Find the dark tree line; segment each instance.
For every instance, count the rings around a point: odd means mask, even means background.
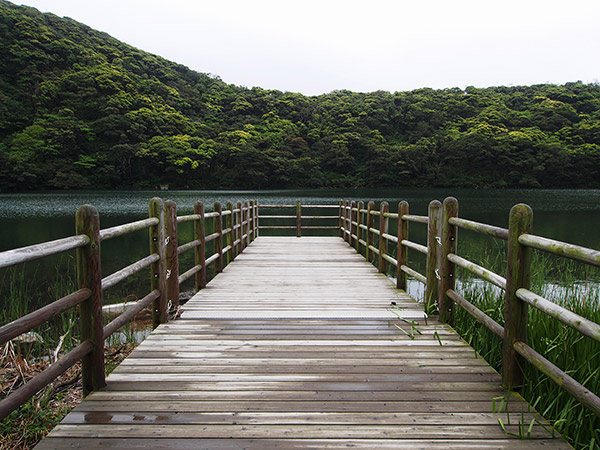
[[[77,22],[0,0],[0,190],[153,188],[166,183],[172,188],[246,188],[426,186],[600,188],[600,85],[577,82],[559,85],[432,90],[360,93],[338,91],[315,97],[258,88],[249,89],[228,85],[215,76],[199,73],[132,47]]]

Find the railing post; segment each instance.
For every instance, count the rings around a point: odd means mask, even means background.
[[[349,224],[350,222],[350,212],[349,207],[350,203],[347,199],[344,204],[344,227],[345,229],[344,238],[349,245],[351,245],[351,241],[350,228]]]
[[[402,270],[402,266],[407,266],[408,262],[408,249],[402,243],[402,241],[408,239],[408,221],[404,220],[403,216],[409,214],[409,204],[405,200],[398,203],[398,226],[397,235],[398,239],[397,254],[397,270],[396,275],[397,285],[397,289],[407,290],[407,274]]]
[[[233,206],[232,202],[227,202],[226,209],[231,213],[226,216],[225,223],[225,228],[229,229],[226,236],[226,246],[230,246],[230,250],[227,252],[226,261],[226,266],[235,258],[233,250],[233,244],[234,240],[233,235]]]
[[[452,325],[454,322],[454,303],[445,293],[450,289],[455,290],[455,264],[448,260],[448,254],[452,253],[456,253],[457,243],[457,230],[455,226],[449,223],[450,218],[458,216],[458,202],[456,198],[452,197],[448,197],[443,201],[441,244],[440,265],[439,272],[441,277],[438,294],[439,320],[443,323],[448,323]]]
[[[239,224],[238,232],[238,236],[239,240],[238,245],[238,251],[237,249],[238,254],[241,254],[243,250],[243,211],[242,204],[241,202],[237,202],[237,209],[239,210],[237,218],[238,226]]]
[[[424,302],[427,311],[438,299],[439,274],[437,273],[438,267],[438,261],[440,232],[439,228],[440,222],[441,202],[434,200],[429,203],[428,220],[428,231],[427,246],[428,250],[427,257],[427,266],[425,294]]]
[[[367,239],[366,252],[365,257],[368,262],[372,262],[372,252],[370,247],[373,243],[373,234],[370,229],[374,227],[374,216],[371,214],[374,209],[374,201],[369,201],[367,205],[367,216],[366,220],[367,226]]]
[[[254,227],[254,202],[252,199],[249,203],[249,242],[251,243],[253,242],[255,237],[254,232],[255,228]]]
[[[364,209],[364,203],[363,201],[359,201],[357,205],[357,221],[356,219],[357,224],[356,233],[357,237],[356,242],[356,250],[359,254],[363,254],[361,252],[360,246],[360,242],[362,234],[362,230],[360,226],[362,217],[361,209]]]
[[[154,198],[150,200],[149,209],[149,216],[158,219],[159,223],[149,228],[150,246],[150,254],[157,254],[160,259],[151,265],[151,290],[159,289],[160,293],[158,298],[154,300],[152,309],[153,325],[154,328],[167,321],[166,273],[165,254],[165,244],[164,205],[162,199],[158,198]]]
[[[178,259],[178,237],[177,212],[176,203],[170,200],[165,202],[165,223],[166,245],[165,251],[166,253],[166,289],[167,309],[170,302],[171,307],[179,307],[179,283],[178,278],[179,274]]]
[[[206,246],[205,239],[205,228],[204,207],[203,202],[197,201],[194,206],[194,213],[200,216],[200,219],[194,221],[194,239],[199,241],[199,245],[195,248],[195,265],[201,267],[200,271],[196,272],[195,279],[195,285],[196,291],[206,287],[206,282],[207,274],[205,260],[205,250]]]
[[[344,230],[343,211],[343,202],[344,201],[340,200],[339,205],[339,223],[340,237],[344,238],[344,233],[343,228]]]
[[[220,202],[215,202],[212,210],[218,214],[213,220],[213,231],[219,235],[214,241],[214,251],[218,256],[215,262],[215,274],[222,272],[223,268],[223,256],[222,252],[223,246],[223,237],[222,214],[222,206]]]
[[[297,199],[296,204],[296,237],[301,237],[302,235],[301,213],[301,201]]]
[[[527,330],[528,304],[517,298],[516,291],[521,288],[530,289],[530,272],[531,248],[522,245],[517,241],[520,235],[531,232],[533,221],[533,213],[530,207],[524,204],[518,204],[511,209],[509,218],[507,256],[507,268],[505,302],[505,313],[502,372],[503,386],[508,390],[512,390],[521,386],[523,377],[522,369],[524,361],[515,351],[513,346],[516,341],[527,342]]]
[[[248,246],[250,242],[249,237],[250,234],[249,229],[249,205],[247,201],[245,202],[244,203],[245,216],[246,228],[246,238],[244,244],[244,249]]]
[[[258,202],[259,201],[255,200],[254,207],[254,221],[255,219],[254,226],[254,234],[255,238],[259,236],[259,209]]]
[[[99,222],[99,216],[97,211],[92,205],[83,205],[76,211],[76,234],[86,234],[90,240],[89,244],[76,250],[78,289],[87,288],[91,290],[91,296],[80,305],[81,342],[90,341],[93,345],[93,350],[82,358],[82,383],[84,396],[95,390],[102,389],[105,385],[104,348],[102,305],[101,272]]]
[[[388,229],[389,219],[383,215],[389,213],[389,206],[387,202],[383,201],[380,204],[379,229],[380,234],[379,237],[379,248],[378,269],[380,273],[387,274],[387,262],[384,258],[384,255],[387,254],[387,249],[388,245],[387,239],[385,239],[383,235],[388,233]]]
[[[352,236],[353,232],[353,230],[356,235],[356,230],[354,230],[354,226],[352,222],[356,222],[355,212],[352,210],[356,208],[356,203],[354,200],[350,202],[349,219],[350,217],[348,229],[349,227],[349,242],[350,246],[354,246],[355,244]]]

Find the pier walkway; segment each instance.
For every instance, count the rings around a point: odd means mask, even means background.
[[[345,448],[497,449],[570,448],[563,440],[551,437],[549,426],[516,394],[506,400],[499,375],[448,326],[424,317],[422,306],[404,293],[338,237],[259,237],[183,307],[181,318],[158,327],[107,379],[107,387],[88,396],[36,448],[240,449]],[[512,436],[528,434],[529,440]]]

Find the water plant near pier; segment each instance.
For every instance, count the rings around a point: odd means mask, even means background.
[[[529,308],[528,343],[546,358],[583,384],[592,392],[600,392],[600,343],[590,339],[534,308]],[[520,392],[552,425],[562,435],[577,449],[597,449],[600,445],[600,418],[585,408],[554,382],[530,364],[524,364],[524,381]],[[597,273],[573,261],[561,260],[550,255],[534,253],[531,269],[531,289],[558,304],[596,323],[600,323],[600,297]],[[502,358],[502,342],[461,308],[457,308],[455,328],[478,353],[496,369],[500,371]],[[461,269],[458,277],[463,282],[456,288],[476,306],[500,324],[504,324],[504,301],[503,292],[491,285],[477,280]],[[486,253],[482,265],[493,268],[503,265],[501,253]]]

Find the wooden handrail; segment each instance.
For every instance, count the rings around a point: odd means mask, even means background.
[[[85,246],[89,244],[89,238],[84,235],[80,235],[56,240],[48,242],[6,251],[0,253],[0,269],[42,258]]]
[[[600,251],[558,241],[529,234],[521,234],[518,239],[521,245],[540,250],[563,257],[571,259],[598,267],[600,267]]]
[[[342,201],[339,205],[262,205],[255,201],[228,203],[225,209],[218,202],[208,214],[200,201],[195,204],[193,214],[177,216],[175,203],[152,199],[149,219],[99,230],[96,211],[89,207],[78,210],[78,235],[67,238],[0,253],[0,268],[74,249],[78,253],[79,290],[0,328],[0,345],[73,306],[81,304],[83,345],[63,358],[30,387],[18,390],[18,396],[0,401],[0,416],[13,410],[26,395],[52,381],[49,377],[83,357],[84,389],[87,393],[102,387],[104,382],[104,363],[102,355],[104,339],[128,322],[145,306],[153,304],[154,327],[166,320],[167,304],[177,307],[179,285],[195,275],[196,290],[206,286],[207,267],[214,263],[216,274],[258,236],[259,230],[278,229],[296,230],[297,237],[305,230],[339,230],[342,237],[369,261],[374,263],[382,273],[388,273],[388,264],[395,269],[398,288],[406,289],[406,274],[426,284],[425,299],[427,306],[438,303],[441,321],[452,322],[454,305],[462,307],[504,342],[503,383],[509,389],[519,384],[523,358],[546,373],[562,377],[562,372],[527,346],[523,330],[526,323],[525,305],[529,305],[573,328],[587,337],[600,341],[600,326],[530,291],[528,284],[529,249],[537,249],[600,267],[600,251],[532,235],[530,231],[530,209],[522,204],[512,209],[510,227],[506,229],[459,218],[456,199],[445,199],[443,209],[439,202],[431,201],[428,216],[409,215],[407,202],[400,202],[397,213],[389,212],[384,201],[376,211],[373,202]],[[153,274],[150,293],[131,308],[104,327],[93,319],[102,302],[102,292],[149,265]],[[505,327],[501,326],[454,291],[455,266],[462,267],[479,277],[507,291]],[[456,254],[456,228],[460,228],[508,241],[509,249],[507,277],[503,277]],[[149,255],[100,280],[99,242],[149,228],[151,243]],[[582,391],[574,379],[565,389],[597,413],[598,396]],[[408,222],[428,224],[427,246],[409,241]],[[408,266],[407,249],[427,255],[427,272],[424,276]],[[177,224],[193,221],[195,234],[190,242],[178,244]],[[195,265],[179,276],[178,255],[194,249]],[[302,215],[302,211],[310,208],[337,209],[338,215]],[[295,208],[296,215],[259,214],[260,209]],[[270,226],[261,224],[260,219],[296,220],[295,225]],[[339,225],[306,225],[305,220],[338,220]],[[213,233],[206,235],[206,219],[213,219]],[[206,243],[213,241],[212,251],[206,256]],[[397,220],[397,230],[389,227],[389,219]],[[389,242],[396,246],[396,258],[388,248]]]
[[[506,229],[477,222],[464,219],[456,217],[449,218],[451,224],[463,229],[472,231],[476,232],[505,240],[509,239],[508,238],[508,229]]]
[[[128,278],[138,272],[146,268],[159,261],[160,257],[158,254],[152,254],[112,274],[102,279],[102,289],[103,291],[110,288],[114,286],[120,282]]]
[[[508,229],[459,218],[457,199],[449,198],[444,201],[444,210],[440,211],[440,203],[434,200],[430,204],[428,216],[409,215],[407,202],[398,203],[398,214],[382,210],[376,212],[372,201],[364,208],[364,202],[339,202],[340,233],[360,254],[365,248],[365,258],[371,262],[373,254],[378,256],[376,265],[381,268],[382,260],[396,266],[397,288],[406,290],[406,274],[426,284],[424,301],[428,307],[438,303],[441,321],[452,322],[454,318],[454,304],[461,307],[504,342],[503,366],[503,383],[508,390],[520,384],[524,358],[560,384],[565,383],[564,389],[598,415],[600,411],[600,398],[571,378],[528,346],[524,340],[527,317],[525,305],[529,305],[594,340],[600,341],[600,325],[582,317],[528,290],[530,255],[528,249],[537,249],[594,266],[600,267],[600,251],[533,235],[529,231],[531,227],[531,209],[525,205],[517,205],[511,211]],[[508,241],[509,252],[506,278],[456,254],[456,232],[457,228]],[[505,327],[500,325],[455,291],[455,266],[461,267],[482,279],[506,291]],[[426,246],[408,241],[408,222],[428,224],[428,241]],[[409,267],[406,252],[409,248],[427,255],[427,276],[422,275]],[[396,219],[398,226],[396,236],[387,228],[383,220]],[[390,256],[384,246],[388,241],[397,245],[397,259]],[[376,226],[375,217],[379,218]]]
[[[506,291],[506,279],[495,273],[468,260],[451,253],[447,257],[450,261],[459,266],[467,270],[476,275],[480,278],[485,280]]]
[[[179,284],[196,274],[196,289],[206,286],[206,267],[227,254],[227,263],[233,260],[236,242],[227,241],[227,246],[206,259],[206,241],[222,242],[223,235],[232,236],[239,229],[240,239],[249,243],[257,236],[258,203],[253,201],[235,209],[231,207],[224,211],[217,204],[214,212],[205,213],[201,201],[194,204],[194,214],[177,216],[174,202],[164,202],[156,197],[150,201],[150,218],[99,230],[99,215],[93,206],[86,205],[78,209],[76,217],[78,235],[0,253],[0,267],[7,267],[75,249],[77,254],[79,289],[54,302],[0,327],[0,345],[49,320],[53,317],[77,305],[81,305],[81,345],[61,358],[57,362],[0,402],[0,418],[4,417],[78,361],[82,360],[83,389],[86,394],[105,385],[104,340],[130,321],[143,309],[152,305],[154,327],[167,320],[167,304],[177,308]],[[150,255],[143,258],[101,279],[100,254],[100,242],[148,228],[150,236]],[[102,292],[147,267],[151,267],[151,292],[105,326],[101,322]],[[178,255],[192,249],[196,252],[196,264],[182,275],[178,275]],[[185,222],[194,222],[194,240],[179,246],[178,241],[177,224]],[[205,237],[205,222],[207,218],[223,220],[223,216],[231,225],[215,227],[215,233]]]
[[[511,344],[515,351],[522,357],[549,377],[562,388],[575,398],[596,415],[600,417],[600,398],[582,385],[566,373],[553,364],[525,343],[517,340]]]
[[[49,320],[53,317],[75,306],[90,297],[91,293],[89,289],[84,288],[68,295],[22,317],[0,327],[0,347],[10,340],[20,335],[29,331],[35,327]]]
[[[152,226],[158,225],[159,222],[157,218],[150,218],[126,224],[116,226],[102,230],[100,230],[100,240],[102,241],[118,237],[140,230],[146,229]]]

